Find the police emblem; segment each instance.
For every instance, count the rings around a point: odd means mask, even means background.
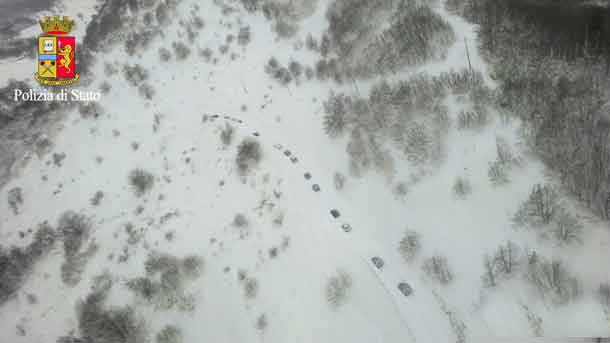
[[[40,26],[44,34],[38,37],[38,71],[35,75],[35,79],[43,85],[66,85],[74,83],[78,80],[78,74],[76,73],[75,56],[75,37],[71,36],[65,36],[72,28],[74,22],[65,16],[61,19],[57,16],[52,17],[45,17],[44,20],[39,21]]]

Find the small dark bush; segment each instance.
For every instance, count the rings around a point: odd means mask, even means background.
[[[123,66],[123,73],[124,77],[128,83],[135,87],[137,86],[142,82],[147,80],[149,76],[148,71],[138,64],[132,65],[127,65],[127,64]]]
[[[22,190],[20,187],[16,187],[9,190],[7,198],[8,203],[12,210],[16,216],[19,212],[19,208],[23,203],[23,197]]]
[[[408,262],[412,261],[417,254],[418,254],[421,249],[420,236],[417,232],[408,230],[405,234],[401,240],[399,244],[399,251],[403,258]]]
[[[91,227],[91,220],[84,215],[71,211],[66,211],[60,216],[57,229],[63,239],[65,257],[69,258],[75,256],[80,250],[84,242],[88,239]]]
[[[221,141],[224,147],[228,147],[232,142],[234,137],[235,130],[234,127],[227,123],[223,129],[221,130],[220,135]]]
[[[238,170],[241,175],[245,175],[248,173],[259,164],[262,158],[262,150],[259,142],[252,138],[247,138],[242,141],[238,147],[238,150],[236,158],[236,163]]]
[[[247,45],[251,40],[251,33],[249,25],[244,27],[241,27],[238,34],[238,44],[243,45]]]
[[[245,279],[244,284],[244,292],[245,296],[247,299],[251,299],[255,297],[258,294],[259,288],[258,280],[252,277],[249,277]]]
[[[128,175],[128,180],[136,196],[140,197],[150,191],[154,185],[155,179],[153,175],[149,172],[140,168],[136,168],[130,172],[129,177]]]
[[[171,325],[166,325],[161,331],[157,333],[156,338],[156,343],[182,343],[183,339],[181,331],[178,327]]]
[[[159,52],[159,57],[162,63],[163,62],[168,62],[171,58],[171,51],[163,47],[159,49],[158,54]]]
[[[90,343],[146,343],[146,330],[143,322],[137,318],[133,307],[129,306],[105,309],[104,305],[107,295],[105,292],[95,292],[90,294],[82,301],[78,304],[77,311],[80,335],[83,341]]]
[[[90,200],[91,205],[96,206],[98,206],[103,198],[104,197],[104,193],[101,191],[97,191],[94,195]]]
[[[336,272],[336,274],[329,278],[326,285],[325,292],[326,299],[329,304],[332,308],[336,308],[342,305],[347,301],[350,291],[352,287],[352,280],[351,275],[344,271],[340,270]]]
[[[425,260],[423,264],[423,269],[429,277],[443,284],[448,284],[453,280],[454,276],[449,267],[446,257],[441,255],[436,255]]]
[[[19,248],[15,247],[7,249],[0,246],[0,305],[10,298],[21,286],[29,274],[32,268],[36,262],[52,249],[56,240],[57,236],[56,232],[46,223],[41,223],[38,228],[30,245],[24,248]]]
[[[554,260],[548,261],[540,257],[535,258],[530,258],[528,265],[526,276],[528,281],[538,290],[543,298],[548,299],[557,304],[565,304],[575,299],[580,293],[580,284],[578,280],[568,272],[560,260]]]
[[[174,51],[176,56],[177,61],[182,61],[184,60],[190,55],[191,51],[189,47],[185,44],[182,42],[173,42],[172,45]]]

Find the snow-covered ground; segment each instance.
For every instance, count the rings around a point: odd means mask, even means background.
[[[144,274],[144,262],[151,249],[180,256],[195,254],[206,259],[203,276],[187,286],[197,299],[193,312],[157,311],[146,305],[136,305],[138,314],[146,319],[152,336],[166,323],[181,327],[185,342],[443,342],[461,340],[454,326],[464,325],[465,341],[522,340],[534,336],[524,305],[542,319],[543,337],[610,336],[610,324],[593,292],[609,276],[610,242],[607,225],[575,205],[587,232],[581,245],[561,247],[530,232],[512,228],[511,218],[536,183],[552,182],[541,163],[528,157],[522,168],[510,172],[511,184],[495,188],[487,178],[488,165],[496,156],[496,137],[503,137],[516,151],[522,151],[516,121],[502,122],[498,117],[481,132],[459,131],[452,126],[447,141],[447,157],[439,168],[412,185],[404,198],[397,197],[388,187],[395,181],[411,179],[409,163],[397,159],[392,179],[370,172],[360,179],[349,178],[343,191],[334,190],[334,172],[349,173],[344,140],[330,140],[322,129],[323,101],[331,89],[353,92],[352,86],[309,81],[283,87],[265,75],[264,66],[272,55],[284,63],[293,59],[312,66],[315,56],[303,48],[295,49],[294,42],[310,33],[317,37],[325,28],[325,1],[319,1],[314,14],[300,22],[300,31],[294,39],[277,39],[265,17],[240,11],[223,16],[220,6],[202,2],[196,12],[206,22],[187,60],[159,63],[158,50],[185,36],[178,24],[165,29],[140,56],[129,57],[121,46],[109,52],[98,52],[99,62],[92,68],[97,80],[86,89],[97,91],[104,80],[112,87],[101,101],[102,115],[98,118],[83,118],[76,110],[69,114],[62,131],[54,140],[53,153],[67,154],[60,167],[53,163],[52,154],[32,159],[20,174],[2,189],[2,198],[14,187],[22,187],[24,202],[16,216],[6,201],[0,201],[0,242],[5,246],[27,244],[18,234],[46,220],[54,226],[63,211],[75,210],[93,218],[92,238],[100,248],[87,264],[80,284],[68,288],[59,276],[64,252],[58,247],[39,264],[15,297],[0,307],[0,342],[52,342],[78,328],[74,304],[89,293],[92,278],[107,269],[118,280],[110,302],[119,306],[136,302],[124,288],[126,279]],[[582,283],[583,293],[576,303],[559,306],[548,305],[519,275],[491,290],[482,289],[483,257],[508,240],[536,250],[544,256],[561,258]],[[465,48],[467,42],[473,68],[482,72],[491,87],[487,66],[477,52],[475,28],[439,7],[437,11],[451,24],[458,38],[444,60],[405,70],[403,77],[423,71],[432,74],[467,67]],[[441,286],[423,276],[420,260],[407,264],[397,249],[407,227],[422,235],[422,257],[442,252],[448,259],[456,278],[450,285]],[[104,63],[145,65],[156,93],[152,100],[147,100],[119,74],[106,75]],[[254,173],[242,179],[234,166],[238,142],[257,133],[264,157]],[[332,309],[325,300],[326,282],[339,269],[351,274],[352,286],[345,305]],[[139,166],[158,177],[150,193],[136,198],[127,181],[128,172]],[[129,222],[145,231],[144,241],[130,247],[127,262],[116,262],[127,244],[123,226]],[[249,25],[253,40],[244,47],[232,42],[226,55],[219,52],[227,34],[237,35],[240,25]],[[246,298],[236,273],[242,269],[258,281],[259,291],[254,298]],[[473,193],[465,199],[456,199],[451,189],[457,176],[469,178]],[[218,134],[227,122],[236,128],[234,143],[224,149]],[[177,17],[189,20],[193,9],[191,1],[182,2]],[[196,50],[210,47],[219,63],[206,62]],[[243,229],[231,225],[236,213],[243,213],[250,223]],[[408,298],[400,294],[397,283],[408,282],[415,291]],[[99,189],[105,194],[99,206],[90,205],[90,200]],[[378,271],[370,261],[373,256],[382,257],[386,265]],[[265,329],[257,328],[257,319],[264,313],[269,323]],[[26,294],[36,294],[39,303],[28,304]],[[286,149],[299,158],[296,164],[283,154]],[[334,207],[342,213],[336,220],[329,213]],[[345,223],[352,225],[349,234],[340,228]],[[279,249],[276,258],[268,254],[273,247]],[[165,221],[160,218],[175,211],[176,215]],[[314,183],[320,185],[321,192],[311,190]],[[18,324],[25,328],[25,335],[19,335]],[[371,85],[361,81],[360,92]],[[10,70],[30,70],[28,65]],[[283,223],[273,223],[281,215]],[[450,98],[449,107],[458,105]]]

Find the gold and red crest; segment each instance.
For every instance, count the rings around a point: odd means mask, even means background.
[[[71,31],[74,22],[65,16],[61,19],[57,16],[52,17],[47,17],[43,20],[39,21],[41,28],[44,34],[38,37],[38,57],[37,61],[38,67],[38,71],[35,75],[35,79],[42,84],[47,85],[66,85],[74,83],[78,80],[78,74],[76,73],[75,52],[76,46],[75,37],[65,35]]]

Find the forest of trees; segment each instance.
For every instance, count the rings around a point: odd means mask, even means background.
[[[515,114],[527,123],[523,133],[532,150],[540,156],[549,168],[559,175],[563,186],[603,219],[608,217],[607,200],[610,184],[610,103],[608,99],[610,62],[610,9],[560,4],[545,4],[520,0],[509,1],[499,0],[449,0],[446,7],[479,25],[480,50],[493,66],[492,77],[500,82],[499,107]]]

